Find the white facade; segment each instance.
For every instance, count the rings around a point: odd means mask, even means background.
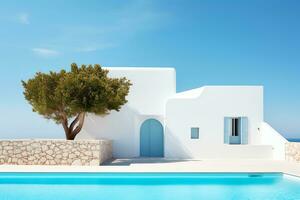
[[[141,151],[146,151],[146,154],[161,155],[156,152],[156,144],[161,144],[156,140],[163,140],[163,156],[167,158],[197,159],[284,159],[282,148],[286,140],[274,130],[270,131],[263,119],[263,86],[207,86],[176,94],[176,77],[174,68],[108,68],[110,77],[125,77],[133,83],[127,98],[128,102],[119,112],[112,111],[108,116],[97,116],[89,114],[86,119],[83,129],[76,139],[113,139],[113,151],[114,157],[138,157],[142,155]],[[226,143],[226,128],[223,120],[227,118],[232,119],[247,119],[247,126],[237,125],[233,122],[235,129],[231,126],[230,133],[248,138],[240,144],[232,144]],[[151,121],[146,125],[141,125],[148,119],[154,119],[159,121],[163,127],[162,138],[154,131],[160,131],[159,127],[155,127]],[[195,129],[198,134],[196,139],[192,139],[191,134]],[[143,149],[143,144],[150,145]],[[235,133],[238,129],[240,133]]]
[[[130,80],[132,84],[128,98],[127,96],[128,103],[121,108],[120,112],[113,111],[108,115],[104,117],[92,115],[91,114],[86,118],[83,129],[77,137],[82,139],[83,138],[98,139],[102,138],[113,140],[113,153],[115,157],[138,157],[140,154],[140,129],[141,125],[146,119],[153,118],[157,119],[164,125],[164,120],[165,106],[168,98],[176,93],[176,76],[174,68],[122,68],[108,68],[110,77],[125,77]]]

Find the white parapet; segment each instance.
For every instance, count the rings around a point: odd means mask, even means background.
[[[273,149],[273,159],[276,160],[285,160],[285,146],[288,141],[279,133],[268,124],[265,122],[264,121],[261,125],[260,129],[261,139],[261,143],[265,145],[272,145]]]

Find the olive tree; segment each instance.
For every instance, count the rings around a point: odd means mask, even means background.
[[[125,77],[119,78],[110,78],[108,75],[109,71],[102,68],[99,64],[91,65],[82,65],[78,68],[77,64],[73,63],[70,71],[61,70],[60,72],[36,73],[34,77],[26,81],[22,81],[25,99],[30,103],[34,111],[48,119],[52,119],[58,124],[62,124],[67,140],[73,140],[83,127],[84,120],[87,113],[93,113],[99,115],[106,115],[112,110],[119,111],[122,105],[123,105],[127,102],[126,97],[128,95],[131,84]]]

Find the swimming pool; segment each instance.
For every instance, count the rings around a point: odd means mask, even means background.
[[[279,173],[263,173],[252,174],[246,173],[220,174],[216,173],[212,174],[190,173],[0,173],[0,200],[13,200],[17,199],[28,200],[47,199],[64,200],[84,200],[93,199],[114,200],[118,199],[125,200],[148,200],[175,199],[173,200],[203,199],[207,200],[212,199],[225,200],[232,199],[260,199],[300,199],[300,179]]]

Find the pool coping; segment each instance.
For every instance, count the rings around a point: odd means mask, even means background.
[[[280,173],[300,177],[300,163],[283,161],[265,160],[164,160],[157,160],[153,162],[147,162],[147,158],[143,160],[139,159],[128,159],[133,162],[130,162],[126,165],[116,165],[112,162],[102,166],[53,166],[31,165],[0,165],[0,172],[66,172],[103,173],[120,173],[124,172],[139,173],[153,172],[162,173],[237,173]],[[117,161],[126,161],[126,159],[117,159]]]

